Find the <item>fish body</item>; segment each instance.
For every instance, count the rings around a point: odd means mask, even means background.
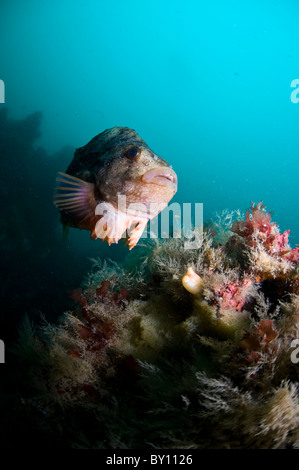
[[[134,227],[130,232],[129,243],[130,250],[135,246],[148,222],[164,209],[177,191],[177,175],[165,160],[155,154],[134,130],[124,127],[116,127],[106,130],[95,137],[86,145],[76,150],[73,159],[65,173],[59,173],[57,177],[54,199],[55,206],[60,210],[62,224],[74,227],[89,230],[93,239],[107,240],[109,244],[118,242],[127,230]]]

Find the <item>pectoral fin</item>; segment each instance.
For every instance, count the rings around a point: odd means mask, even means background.
[[[95,210],[97,203],[94,194],[94,184],[82,180],[66,173],[59,172],[57,177],[54,198],[54,205],[61,211],[64,221],[66,224],[80,228],[91,229],[97,219],[95,214]]]

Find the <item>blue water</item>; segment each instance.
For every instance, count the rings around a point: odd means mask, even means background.
[[[134,128],[155,152],[170,162],[179,176],[179,190],[173,200],[179,202],[203,202],[205,220],[215,212],[228,208],[245,210],[253,202],[264,201],[282,230],[290,229],[292,247],[299,243],[299,211],[297,186],[299,165],[299,103],[291,102],[291,81],[299,78],[299,3],[295,1],[185,1],[104,1],[54,0],[41,2],[37,0],[2,0],[0,6],[0,78],[5,82],[5,104],[12,119],[20,120],[37,111],[42,111],[41,135],[33,145],[45,148],[48,160],[65,145],[76,147],[83,146],[98,133],[113,126],[126,126]],[[109,254],[102,243],[90,241],[88,233],[72,230],[67,246],[73,260],[81,251],[84,256],[116,256],[120,247],[110,247]],[[30,168],[31,178],[39,180],[40,174],[32,164]],[[65,171],[69,161],[61,160],[60,170]],[[82,276],[85,269],[79,262],[78,271]],[[40,268],[47,269],[46,261]]]

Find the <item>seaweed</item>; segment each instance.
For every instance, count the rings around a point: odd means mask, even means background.
[[[28,336],[23,334],[18,347],[19,352],[24,350],[31,363],[26,389],[27,393],[26,403],[31,419],[36,423],[37,412],[45,436],[59,436],[65,448],[184,448],[193,449],[216,448],[299,448],[298,365],[291,359],[292,341],[298,337],[298,308],[299,304],[297,248],[292,249],[288,243],[287,233],[282,234],[261,203],[252,207],[243,220],[233,221],[226,213],[224,223],[219,223],[219,218],[205,227],[201,242],[195,250],[184,250],[184,239],[150,240],[135,249],[123,263],[95,261],[81,288],[72,292],[73,306],[56,325],[46,324]],[[194,238],[200,232],[194,228]]]

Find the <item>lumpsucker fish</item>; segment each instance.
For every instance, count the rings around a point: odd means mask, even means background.
[[[60,210],[61,220],[64,226],[69,226],[90,231],[92,239],[99,239],[106,240],[109,244],[116,243],[129,232],[127,241],[130,250],[137,244],[149,220],[157,216],[167,205],[177,191],[177,176],[167,161],[156,155],[140,137],[135,130],[125,127],[113,127],[97,135],[88,143],[75,151],[73,159],[65,173],[59,172],[56,181],[54,204]]]

